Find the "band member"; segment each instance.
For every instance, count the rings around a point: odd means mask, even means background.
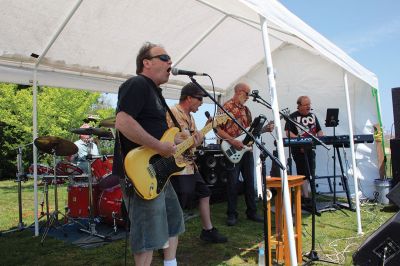
[[[315,114],[311,112],[311,99],[307,96],[300,96],[297,100],[297,111],[291,114],[290,113],[290,118],[302,125],[308,132],[304,132],[296,127],[293,123],[287,122],[285,125],[285,129],[287,137],[306,137],[310,134],[316,136],[323,136],[323,131],[322,131],[318,120]],[[309,180],[309,174],[313,177],[315,176],[315,153],[313,149],[306,149],[299,147],[292,147],[291,150],[293,158],[296,164],[297,174],[306,176],[307,180]],[[309,198],[309,185],[307,181],[307,184],[303,184],[303,195],[305,198]],[[305,156],[306,154],[309,165],[307,167],[306,160]]]
[[[162,156],[170,158],[176,151],[176,144],[169,142],[160,142],[163,133],[168,129],[166,118],[166,106],[160,85],[168,81],[172,62],[170,57],[162,46],[147,42],[141,48],[136,59],[137,68],[136,70],[137,76],[128,79],[119,88],[115,127],[119,132],[120,139],[116,142],[115,157],[124,157],[131,149],[142,146],[152,149]],[[164,265],[177,265],[176,258],[176,251],[178,244],[178,235],[184,232],[184,225],[183,214],[176,194],[169,180],[164,188],[156,198],[151,200],[144,200],[132,189],[123,189],[125,202],[129,207],[131,249],[134,255],[135,265],[150,265],[152,261],[153,250],[163,249],[164,257]],[[124,172],[120,161],[118,169],[113,169],[119,176],[124,177]],[[121,145],[121,152],[118,150]]]
[[[212,224],[210,214],[210,206],[209,204],[211,192],[200,174],[194,161],[194,148],[185,153],[179,160],[187,164],[186,168],[178,175],[172,177],[171,181],[178,196],[182,208],[184,209],[192,198],[193,193],[194,195],[199,198],[199,207],[201,222],[203,228],[200,235],[200,239],[207,242],[216,243],[222,243],[227,242],[227,238],[219,233],[217,229]],[[204,93],[193,83],[189,83],[182,88],[179,103],[172,107],[171,106],[171,111],[179,124],[181,129],[186,134],[185,138],[193,135],[197,146],[201,144],[203,137],[203,135],[197,130],[194,119],[191,113],[195,113],[202,104]],[[167,120],[170,127],[176,126],[168,112],[167,115]]]
[[[245,200],[247,208],[246,213],[248,219],[257,222],[262,222],[263,218],[257,214],[256,199],[256,195],[254,185],[254,163],[253,152],[249,151],[244,154],[240,162],[234,165],[233,170],[230,170],[227,185],[228,208],[227,209],[227,225],[232,226],[236,224],[238,219],[237,204],[237,185],[239,181],[239,175],[242,174],[244,184]],[[250,90],[249,84],[239,83],[234,88],[234,96],[223,105],[224,108],[233,115],[236,120],[245,128],[249,127],[252,121],[252,116],[248,107],[244,105],[249,98]],[[243,150],[244,144],[239,140],[234,139],[242,134],[242,130],[232,121],[228,121],[227,123],[218,128],[217,134],[223,139],[227,141],[237,150]],[[262,128],[262,132],[271,131],[275,127],[272,125]]]
[[[74,144],[78,147],[78,151],[76,154],[69,157],[66,159],[74,163],[81,169],[86,173],[88,173],[89,161],[87,157],[88,153],[89,155],[89,150],[91,155],[97,156],[99,155],[99,151],[97,146],[93,139],[90,135],[80,135],[80,139],[74,142]],[[79,128],[90,128],[90,124],[85,123]]]

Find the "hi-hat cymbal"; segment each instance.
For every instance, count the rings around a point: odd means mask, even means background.
[[[37,147],[37,148],[43,152],[51,154],[54,154],[58,156],[67,156],[72,155],[78,152],[78,147],[72,142],[58,137],[52,136],[43,136],[35,139],[34,143]]]
[[[87,128],[79,128],[71,129],[70,131],[77,134],[82,135],[95,135],[101,138],[113,138],[113,136],[111,132],[107,130],[99,128],[96,128],[91,127]]]
[[[116,118],[114,117],[110,117],[105,119],[101,121],[100,121],[99,125],[103,127],[110,128],[114,128],[115,126]]]

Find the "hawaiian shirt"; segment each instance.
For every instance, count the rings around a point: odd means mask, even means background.
[[[197,130],[193,116],[191,115],[188,116],[181,108],[178,103],[176,105],[170,108],[171,111],[178,122],[181,128],[182,132],[185,132],[191,135]],[[190,174],[194,174],[195,165],[194,160],[194,154],[195,148],[187,150],[183,155],[176,158],[176,163],[186,163],[187,165],[184,170],[180,172],[181,175],[185,174],[186,175]],[[176,127],[168,111],[166,117],[169,128]]]
[[[233,99],[229,99],[223,106],[227,111],[231,113],[234,117],[244,128],[248,128],[252,122],[252,118],[251,113],[247,106],[245,106],[239,103],[234,103]],[[227,133],[234,138],[238,137],[242,132],[238,125],[236,125],[233,121],[229,120],[224,124],[220,128],[223,130]]]

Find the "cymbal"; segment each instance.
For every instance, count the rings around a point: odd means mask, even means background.
[[[35,139],[34,143],[37,147],[37,148],[43,152],[51,154],[55,153],[55,155],[60,156],[65,156],[72,155],[78,152],[78,147],[72,142],[58,137],[52,136],[43,136]]]
[[[101,138],[113,138],[113,136],[111,132],[107,130],[99,128],[96,128],[91,127],[87,128],[79,128],[71,129],[70,131],[77,134],[82,135],[95,135]]]
[[[110,128],[114,128],[115,126],[116,118],[114,117],[110,117],[105,119],[101,121],[100,121],[99,125],[103,127]]]

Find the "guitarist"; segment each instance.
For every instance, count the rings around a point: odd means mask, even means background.
[[[206,242],[215,243],[223,243],[227,242],[227,238],[219,233],[217,229],[212,224],[210,214],[210,206],[209,204],[211,192],[200,174],[194,161],[194,153],[195,147],[200,145],[203,139],[202,133],[197,130],[194,119],[191,113],[195,113],[202,104],[204,95],[202,91],[193,83],[188,83],[182,88],[179,103],[170,108],[174,116],[178,122],[183,133],[186,133],[186,138],[193,134],[195,141],[194,147],[186,152],[181,158],[177,158],[177,161],[185,162],[187,165],[184,170],[177,175],[172,177],[171,181],[175,190],[177,193],[182,209],[188,206],[192,195],[194,195],[199,198],[199,207],[201,222],[203,228],[199,238]],[[167,117],[168,125],[171,127],[175,126],[168,112]]]
[[[144,146],[153,149],[163,156],[168,157],[173,155],[177,149],[175,143],[158,141],[168,128],[165,114],[167,110],[165,100],[162,95],[159,86],[169,80],[172,62],[170,57],[162,46],[147,42],[141,48],[136,59],[136,76],[130,78],[121,85],[119,89],[116,113],[116,122],[115,126],[119,133],[120,140],[116,140],[115,158],[124,157],[130,150],[140,146]],[[164,265],[177,265],[176,258],[176,251],[178,243],[178,235],[185,232],[183,214],[176,194],[169,181],[158,197],[152,200],[144,200],[132,189],[127,189],[123,186],[124,201],[128,206],[128,210],[130,222],[130,237],[131,249],[134,255],[135,265],[150,265],[152,261],[153,250],[164,249]],[[117,165],[113,171],[120,176],[125,176],[123,168],[122,160],[116,160]]]
[[[239,174],[241,173],[244,180],[244,186],[245,200],[247,208],[246,213],[248,219],[257,222],[263,222],[263,218],[257,214],[256,199],[256,195],[254,187],[254,163],[253,152],[250,151],[245,153],[239,163],[235,164],[232,170],[230,170],[227,185],[227,194],[228,198],[227,215],[227,220],[226,222],[228,226],[234,226],[237,222],[238,217],[237,206],[237,185],[239,181]],[[250,90],[249,84],[239,83],[234,88],[234,96],[223,105],[224,108],[233,115],[236,120],[245,128],[249,127],[252,121],[252,116],[248,107],[244,105],[249,98]],[[240,141],[235,139],[237,137],[243,132],[233,121],[228,121],[227,123],[218,128],[217,134],[224,140],[228,141],[236,150],[240,150],[244,148],[245,145]],[[272,131],[274,126],[270,124],[262,128],[261,132]]]

